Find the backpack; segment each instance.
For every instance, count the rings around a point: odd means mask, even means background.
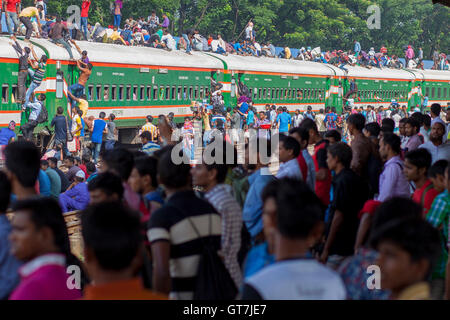
[[[37,118],[37,123],[39,124],[44,123],[48,121],[48,112],[45,106],[41,103],[41,110]]]
[[[201,239],[202,245],[202,251],[200,254],[200,258],[198,268],[193,300],[231,300],[235,299],[238,292],[233,280],[225,266],[223,261],[219,256],[211,240],[205,240],[200,234],[191,219],[187,218],[196,234]],[[211,234],[211,215],[209,218],[209,234]]]

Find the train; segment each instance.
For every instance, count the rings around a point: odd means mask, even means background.
[[[77,43],[81,49],[87,51],[93,70],[85,89],[89,102],[88,116],[98,117],[99,113],[115,114],[120,143],[129,143],[135,138],[138,128],[144,124],[147,115],[156,116],[172,112],[179,121],[192,114],[194,102],[202,102],[211,91],[211,79],[221,84],[225,107],[234,107],[237,102],[237,87],[239,82],[246,85],[257,110],[264,110],[266,104],[281,106],[286,106],[291,113],[297,110],[304,111],[309,105],[315,111],[333,106],[340,114],[350,93],[357,106],[369,105],[388,107],[394,99],[401,105],[406,105],[410,110],[422,104],[423,96],[428,96],[428,107],[433,103],[439,103],[443,106],[450,106],[450,71],[372,68],[346,66],[346,71],[332,65],[313,62],[263,57],[228,55],[194,51],[189,55],[180,50],[168,51],[154,48],[117,45],[82,41]],[[32,38],[31,41],[38,57],[45,53],[48,58],[46,75],[41,85],[36,91],[47,95],[46,105],[50,121],[56,113],[57,107],[62,106],[68,116],[71,112],[67,92],[69,86],[77,82],[79,73],[76,62],[70,59],[66,50],[46,39]],[[13,119],[18,125],[26,120],[26,116],[16,101],[18,70],[18,57],[7,36],[0,36],[0,82],[1,90],[0,113],[0,127],[5,127]],[[353,80],[357,84],[357,92],[350,92],[350,84]],[[73,48],[74,58],[80,58],[78,52]],[[43,124],[36,128],[35,133],[47,125]],[[27,44],[19,39],[22,46]]]

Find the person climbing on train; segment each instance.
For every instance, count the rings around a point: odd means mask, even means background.
[[[20,104],[26,103],[25,102],[26,86],[26,82],[28,74],[29,63],[28,61],[31,50],[29,47],[22,48],[13,34],[10,38],[15,42],[9,42],[15,50],[18,55],[19,59],[18,87],[18,99],[15,101]]]
[[[46,95],[41,93],[37,99],[32,93],[33,102],[27,101],[24,106],[25,109],[31,109],[31,112],[29,116],[28,122],[21,126],[21,128],[24,138],[31,141],[34,129],[38,125],[41,112],[45,108],[44,103],[46,99]]]
[[[90,61],[88,57],[88,52],[85,50],[82,51],[75,41],[76,40],[71,39],[70,41],[75,47],[81,56],[81,59],[79,61],[86,66]]]
[[[35,17],[38,25],[39,32],[37,35],[38,38],[42,32],[42,27],[39,19],[40,15],[43,10],[43,6],[39,5],[36,7],[28,7],[22,10],[19,16],[19,20],[24,24],[26,28],[26,32],[25,41],[29,42],[30,39],[33,31],[34,31],[33,25],[31,22],[31,18]]]
[[[26,93],[24,104],[30,102],[30,96],[34,93],[35,89],[39,87],[45,77],[48,57],[44,53],[39,60],[33,48],[33,46],[31,43],[29,46],[33,56],[36,61],[31,61],[31,68],[28,69],[28,72],[32,78],[31,83]]]
[[[77,61],[77,65],[81,73],[78,79],[78,83],[71,85],[68,90],[74,97],[79,98],[85,91],[85,87],[88,80],[92,72],[93,65],[90,63],[87,64],[87,67],[83,67],[82,63],[79,61]],[[73,106],[74,99],[69,94],[69,101]]]

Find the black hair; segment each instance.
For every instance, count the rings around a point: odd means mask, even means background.
[[[417,119],[411,117],[407,119],[406,124],[412,125],[411,126],[416,128],[416,132],[417,134],[420,130],[420,125],[419,121],[415,120]]]
[[[102,160],[104,161],[109,169],[117,173],[122,180],[123,181],[127,181],[130,175],[134,165],[134,159],[133,155],[130,151],[123,148],[115,148],[117,149],[109,150],[105,151],[102,156]]]
[[[12,189],[10,182],[6,175],[3,171],[0,171],[0,214],[6,213],[7,210],[10,202],[10,198]]]
[[[392,133],[394,132],[394,128],[389,126],[389,125],[385,126],[381,126],[380,131],[380,133],[383,133],[383,135],[388,133]]]
[[[439,116],[441,112],[441,108],[442,109],[440,104],[438,103],[433,103],[430,108],[430,111],[434,114],[438,116]]]
[[[55,163],[53,164],[57,165],[58,161],[56,157],[49,157],[47,160],[50,162]]]
[[[116,194],[119,196],[119,199],[122,199],[124,190],[120,177],[115,174],[111,172],[105,172],[100,174],[99,174],[91,180],[88,184],[88,191],[100,190],[109,196]]]
[[[86,168],[87,172],[93,173],[97,171],[95,170],[97,170],[95,164],[93,162],[89,162],[86,164]]]
[[[376,122],[373,122],[369,123],[363,128],[370,133],[370,136],[374,137],[378,137],[381,129],[378,123]]]
[[[106,117],[106,113],[104,112],[100,112],[99,117],[100,118],[102,119]]]
[[[417,167],[418,169],[423,168],[429,169],[432,163],[432,157],[429,151],[423,148],[420,148],[413,150],[406,153],[405,158],[406,159],[413,165]]]
[[[152,136],[150,132],[149,131],[145,131],[141,133],[140,138],[143,138],[149,140],[147,141],[152,141]]]
[[[57,114],[63,114],[64,111],[62,107],[61,106],[57,108]]]
[[[384,118],[382,121],[382,127],[387,127],[387,126],[391,128],[392,128],[392,132],[394,131],[395,125],[395,121],[392,119],[388,118]]]
[[[109,115],[110,121],[114,121],[115,117],[116,118],[115,114],[112,113]]]
[[[420,112],[414,112],[410,117],[409,119],[414,119],[419,122],[420,127],[421,126],[423,122],[423,114]]]
[[[401,151],[401,140],[399,136],[393,133],[387,132],[383,134],[383,143],[389,145],[393,151],[397,154],[399,154]]]
[[[399,123],[403,124],[407,124],[406,123],[408,119],[409,118],[402,118],[399,122]]]
[[[309,118],[306,118],[301,122],[299,127],[304,128],[309,131],[310,130],[312,130],[316,132],[317,134],[318,130],[317,126],[315,122],[315,121]]]
[[[331,110],[333,113],[336,113],[336,108],[334,107],[332,107]]]
[[[78,265],[82,271],[83,269],[82,264],[71,252],[69,237],[65,220],[61,208],[56,200],[49,197],[36,197],[25,200],[20,200],[14,203],[13,208],[14,212],[21,211],[27,211],[30,215],[30,219],[38,230],[43,227],[49,227],[53,233],[54,245],[60,250],[58,251],[66,256],[66,265]],[[82,272],[82,286],[87,282],[87,278],[84,272]]]
[[[420,218],[422,215],[422,207],[411,199],[402,197],[394,197],[381,203],[379,207],[375,211],[372,221],[371,228],[372,232],[376,231],[385,224],[389,222],[397,219],[410,218]]]
[[[340,142],[341,140],[341,134],[336,130],[330,130],[326,132],[325,135],[326,138],[330,137],[331,138],[335,138],[333,139],[337,142]]]
[[[327,150],[333,157],[337,157],[338,159],[342,164],[345,168],[349,168],[351,163],[352,157],[352,150],[350,146],[345,143],[341,142],[331,145],[329,145]]]
[[[138,213],[127,208],[121,202],[105,202],[90,206],[81,213],[82,235],[85,246],[93,251],[96,259],[101,267],[106,270],[120,271],[128,268],[139,251],[143,240],[141,233],[141,227],[139,215]]]
[[[353,125],[358,131],[362,131],[364,127],[365,123],[365,119],[363,115],[358,113],[359,114],[352,114],[348,117],[347,122],[348,123]]]
[[[49,166],[49,162],[46,160],[41,160],[40,163],[40,165]]]
[[[17,141],[9,144],[4,150],[5,162],[6,168],[16,176],[20,184],[25,187],[28,188],[34,187],[40,170],[40,153],[38,148],[30,141]]]
[[[292,239],[304,239],[308,237],[315,226],[322,220],[323,214],[323,208],[319,199],[316,195],[303,181],[295,179],[285,178],[268,183],[263,192],[263,200],[271,197],[275,197],[277,208],[277,227],[279,232],[285,237]],[[299,212],[298,208],[303,208]]]
[[[293,151],[293,155],[296,159],[298,157],[301,151],[301,147],[298,141],[294,138],[290,136],[285,136],[287,135],[280,134],[279,138],[280,142],[283,142],[283,145],[284,149]]]
[[[428,176],[434,178],[438,176],[439,175],[443,176],[445,175],[445,171],[447,167],[449,162],[448,161],[443,159],[443,160],[436,161],[430,168],[428,171]]]
[[[208,171],[215,170],[217,172],[216,176],[216,180],[219,184],[224,182],[227,176],[229,168],[233,167],[233,166],[237,161],[237,151],[234,146],[222,139],[219,143],[219,148],[213,148],[210,153],[211,158],[218,160],[218,162],[210,163],[212,164],[204,163]],[[226,159],[229,158],[229,161]]]
[[[306,128],[302,127],[295,127],[289,130],[289,134],[291,135],[295,133],[300,136],[301,141],[309,141],[309,132]]]
[[[43,6],[42,5],[38,5],[37,8],[37,9],[44,10]]]
[[[149,114],[146,118],[151,124],[153,121],[153,117],[150,115]]]
[[[430,265],[426,276],[427,278],[432,269],[441,252],[440,239],[438,230],[426,221],[420,218],[408,218],[404,219],[399,219],[389,222],[384,225],[371,236],[370,244],[373,248],[377,249],[380,244],[384,242],[389,242],[399,247],[410,255],[411,261],[417,262],[423,259],[429,260]]]
[[[189,161],[186,156],[182,150],[180,150],[178,155],[183,161],[179,164],[175,164],[172,160],[172,153],[173,147],[166,150],[160,157],[158,164],[158,171],[160,182],[166,187],[175,189],[186,186],[190,184],[191,178]]]
[[[423,123],[423,125],[428,127],[431,126],[431,118],[428,114],[424,114],[422,117]]]
[[[158,161],[157,159],[152,157],[144,156],[145,157],[140,157],[136,159],[135,160],[135,165],[134,165],[140,176],[142,176],[149,175],[151,179],[151,183],[152,187],[156,188],[158,187],[157,174],[157,169]]]
[[[73,163],[75,162],[75,158],[72,156],[66,156],[64,160],[67,160]]]

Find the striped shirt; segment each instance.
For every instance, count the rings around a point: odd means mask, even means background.
[[[242,281],[242,273],[237,259],[241,244],[241,232],[243,223],[242,216],[242,211],[237,201],[232,195],[232,191],[230,186],[226,184],[218,184],[205,194],[205,198],[220,214],[222,218],[222,238],[221,240],[222,248],[221,252],[224,258],[224,263],[234,281],[237,288],[241,287]]]
[[[160,145],[157,144],[153,142],[148,142],[147,144],[143,145],[142,149],[142,153],[143,152],[150,156],[154,154],[153,153],[161,148]]]
[[[156,140],[156,133],[157,127],[151,123],[147,122],[141,129],[141,133],[145,132],[146,131],[150,132],[152,137],[152,140]]]
[[[441,244],[441,254],[437,262],[433,271],[432,277],[434,278],[445,279],[446,267],[448,258],[447,243],[447,239],[450,242],[448,230],[449,226],[450,206],[450,193],[446,190],[439,194],[434,200],[431,207],[426,216],[426,220],[432,225],[439,230],[440,234]]]
[[[170,296],[171,299],[185,300],[191,300],[193,297],[201,252],[202,252],[203,241],[209,241],[214,244],[218,251],[220,250],[221,232],[221,217],[209,203],[197,197],[193,191],[182,191],[174,194],[168,198],[165,205],[161,208],[152,213],[148,226],[147,236],[151,244],[153,244],[158,241],[168,241],[170,244],[170,274],[172,282]],[[192,222],[200,234],[200,238],[191,224]]]
[[[35,72],[33,77],[33,81],[36,85],[40,85],[45,76],[46,68],[46,64],[41,62],[38,64],[38,68]]]

